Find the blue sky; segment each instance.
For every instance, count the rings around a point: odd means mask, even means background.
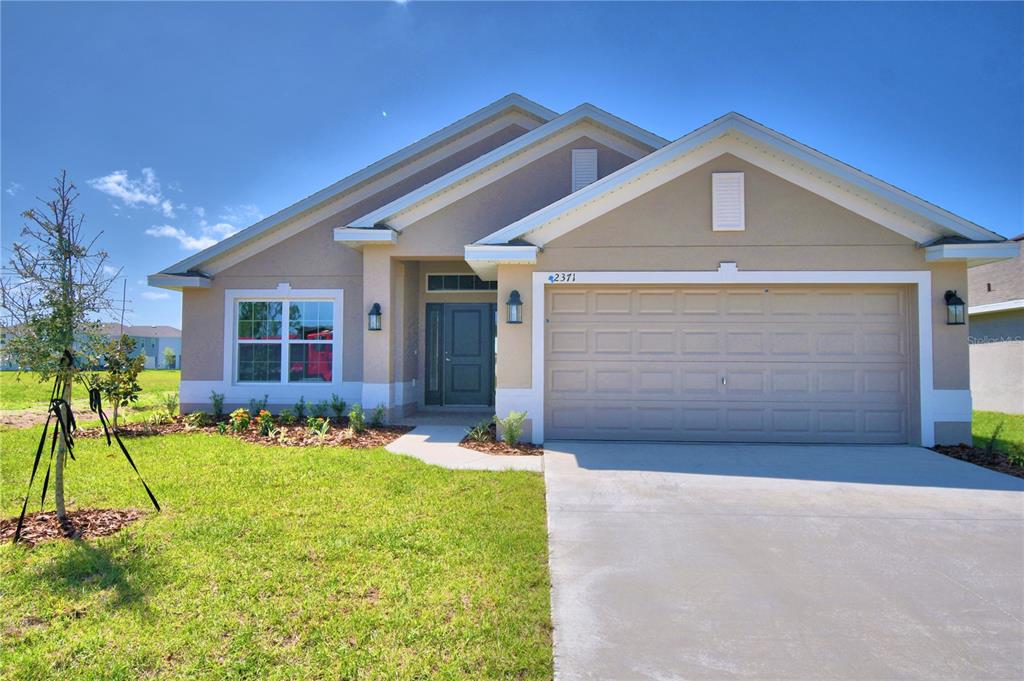
[[[81,189],[80,207],[128,281],[132,322],[180,324],[180,295],[146,287],[144,278],[235,229],[246,226],[513,90],[561,112],[587,100],[671,140],[733,109],[1006,236],[1024,232],[1024,4],[982,4],[431,4],[414,2],[370,4],[2,3],[0,166],[2,235],[5,250],[21,228],[20,213],[46,192],[54,172],[65,167]]]

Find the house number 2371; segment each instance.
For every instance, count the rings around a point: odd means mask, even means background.
[[[570,283],[576,281],[576,274],[573,272],[561,272],[549,275],[548,280],[551,283]]]

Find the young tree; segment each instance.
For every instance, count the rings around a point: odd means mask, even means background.
[[[175,368],[175,354],[173,348],[169,347],[165,347],[163,351],[164,359],[164,369],[171,369]]]
[[[40,381],[46,382],[58,377],[62,379],[60,417],[67,423],[73,383],[81,367],[91,366],[94,361],[93,349],[99,337],[98,315],[111,309],[109,290],[116,276],[108,274],[104,267],[109,254],[95,248],[97,237],[87,241],[83,233],[84,216],[75,212],[74,203],[80,194],[62,170],[52,186],[53,196],[38,209],[29,209],[22,214],[26,221],[19,241],[11,244],[12,256],[0,282],[0,305],[5,323],[13,332],[5,348],[21,368],[38,372]],[[53,484],[57,516],[66,523],[63,477],[66,451],[64,438],[58,438]],[[61,361],[66,352],[70,352],[75,362]]]
[[[95,384],[113,405],[112,416],[112,424],[115,431],[118,426],[119,408],[128,406],[137,400],[142,389],[138,381],[139,374],[144,368],[145,357],[142,353],[135,355],[135,340],[129,336],[123,335],[118,338],[112,339],[101,347],[101,353],[106,362],[106,368],[103,374],[98,377]]]

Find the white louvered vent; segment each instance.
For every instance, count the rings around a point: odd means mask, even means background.
[[[743,172],[724,172],[720,173],[712,173],[712,225],[713,231],[741,231],[745,230],[744,177]]]
[[[594,182],[598,179],[597,155],[597,149],[572,149],[572,193]]]

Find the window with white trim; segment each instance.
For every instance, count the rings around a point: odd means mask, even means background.
[[[235,306],[236,380],[240,383],[264,383],[333,382],[334,338],[334,302],[329,300],[297,300],[237,300]]]

